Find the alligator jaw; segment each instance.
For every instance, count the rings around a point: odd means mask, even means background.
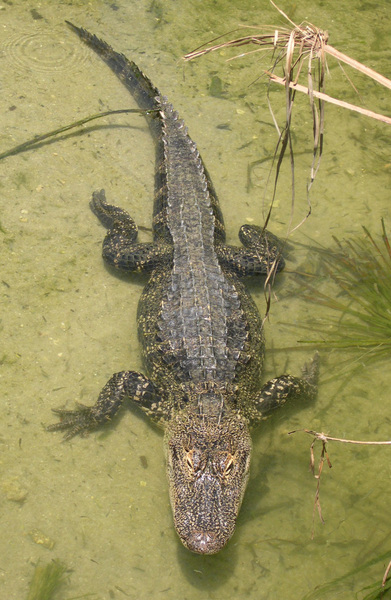
[[[232,536],[248,478],[251,450],[251,441],[246,422],[236,415],[220,421],[192,414],[182,413],[176,417],[166,430],[165,443],[167,470],[175,528],[183,544],[191,551],[200,554],[215,554],[223,548]]]

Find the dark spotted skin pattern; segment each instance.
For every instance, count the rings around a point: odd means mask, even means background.
[[[226,246],[224,224],[215,191],[194,143],[172,106],[135,64],[90,33],[69,24],[72,29],[105,61],[129,90],[142,109],[158,111],[148,121],[156,146],[155,196],[153,218],[153,243],[137,242],[137,228],[131,217],[122,209],[108,204],[103,190],[93,193],[91,208],[108,231],[103,244],[103,256],[106,262],[120,271],[148,271],[149,279],[138,305],[138,327],[147,376],[131,370],[114,374],[102,390],[94,406],[79,405],[75,410],[56,409],[61,422],[50,426],[49,430],[64,430],[66,438],[93,429],[111,419],[126,401],[130,401],[163,427],[168,479],[175,526],[184,545],[193,552],[207,554],[217,553],[232,536],[248,477],[251,452],[249,426],[262,420],[277,407],[294,397],[312,398],[316,393],[317,359],[305,367],[302,379],[285,374],[259,386],[264,351],[262,323],[256,308],[243,284],[245,276],[262,275],[283,268],[279,239],[260,227],[245,225],[240,230],[241,247]]]

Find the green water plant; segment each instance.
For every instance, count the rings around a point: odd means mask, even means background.
[[[66,575],[70,570],[67,565],[58,559],[55,559],[43,565],[40,561],[36,564],[33,576],[29,588],[26,600],[54,600],[60,597],[57,592],[66,585]],[[96,594],[92,593],[87,593],[77,596],[67,597],[67,600],[79,600],[96,598]]]
[[[332,309],[319,316],[319,310],[316,320],[310,320],[300,324],[300,328],[318,332],[312,339],[300,339],[299,343],[315,345],[318,349],[343,349],[349,352],[348,362],[353,364],[365,358],[366,362],[389,358],[391,351],[391,248],[383,218],[381,224],[381,238],[377,241],[364,225],[363,236],[341,241],[334,237],[335,246],[331,249],[320,247],[311,247],[311,255],[316,258],[315,272],[300,273],[299,293],[314,304]],[[351,351],[355,354],[352,362]]]
[[[362,577],[364,573],[372,573],[374,567],[388,560],[388,553],[384,553],[361,565],[339,577],[315,588],[314,590],[304,596],[301,600],[325,600],[329,598],[341,597],[353,597],[348,594],[351,590],[351,583],[354,578],[358,576]],[[357,600],[387,600],[391,597],[389,594],[391,590],[391,581],[387,581],[384,586],[378,582],[368,585],[355,594],[354,598]],[[347,596],[342,595],[346,592]]]
[[[62,562],[56,559],[45,564],[37,563],[30,585],[27,597],[27,600],[52,600],[56,592],[63,584],[65,580],[65,575],[67,571],[67,566]]]

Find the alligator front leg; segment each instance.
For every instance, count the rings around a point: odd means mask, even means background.
[[[278,237],[261,227],[253,225],[243,225],[239,231],[239,237],[244,247],[239,247],[223,245],[216,245],[216,251],[220,264],[227,267],[239,276],[243,276],[264,275],[269,274],[271,270],[278,271],[282,270],[284,266],[284,260],[281,254],[282,244]]]
[[[134,371],[124,371],[115,374],[111,377],[100,393],[96,404],[90,407],[79,403],[76,410],[52,409],[60,418],[60,422],[46,427],[51,431],[62,430],[66,431],[64,439],[68,439],[76,435],[96,428],[112,419],[120,409],[125,400],[129,399],[142,409],[149,417],[158,422],[165,420],[168,416],[161,408],[161,398],[152,382],[142,374]]]
[[[103,245],[102,254],[105,261],[115,268],[124,271],[141,271],[148,272],[161,263],[165,257],[169,257],[171,253],[171,249],[162,243],[136,243],[138,233],[137,226],[131,217],[125,210],[107,203],[104,190],[99,191],[94,192],[90,205],[91,209],[101,222],[104,225],[109,229],[104,240]]]
[[[298,397],[302,397],[310,400],[314,398],[317,392],[317,386],[319,366],[319,356],[317,352],[309,364],[306,363],[303,368],[303,377],[300,378],[285,374],[270,380],[263,386],[255,398],[253,405],[255,409],[251,417],[254,422],[263,420],[269,416],[272,411],[281,406],[288,400]]]

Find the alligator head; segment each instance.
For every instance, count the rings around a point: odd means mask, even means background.
[[[234,531],[238,513],[248,479],[251,450],[251,440],[246,422],[240,416],[236,415],[220,419],[212,419],[184,412],[176,416],[167,428],[165,436],[165,445],[170,496],[176,530],[183,544],[191,551],[202,554],[215,554],[228,542]]]

